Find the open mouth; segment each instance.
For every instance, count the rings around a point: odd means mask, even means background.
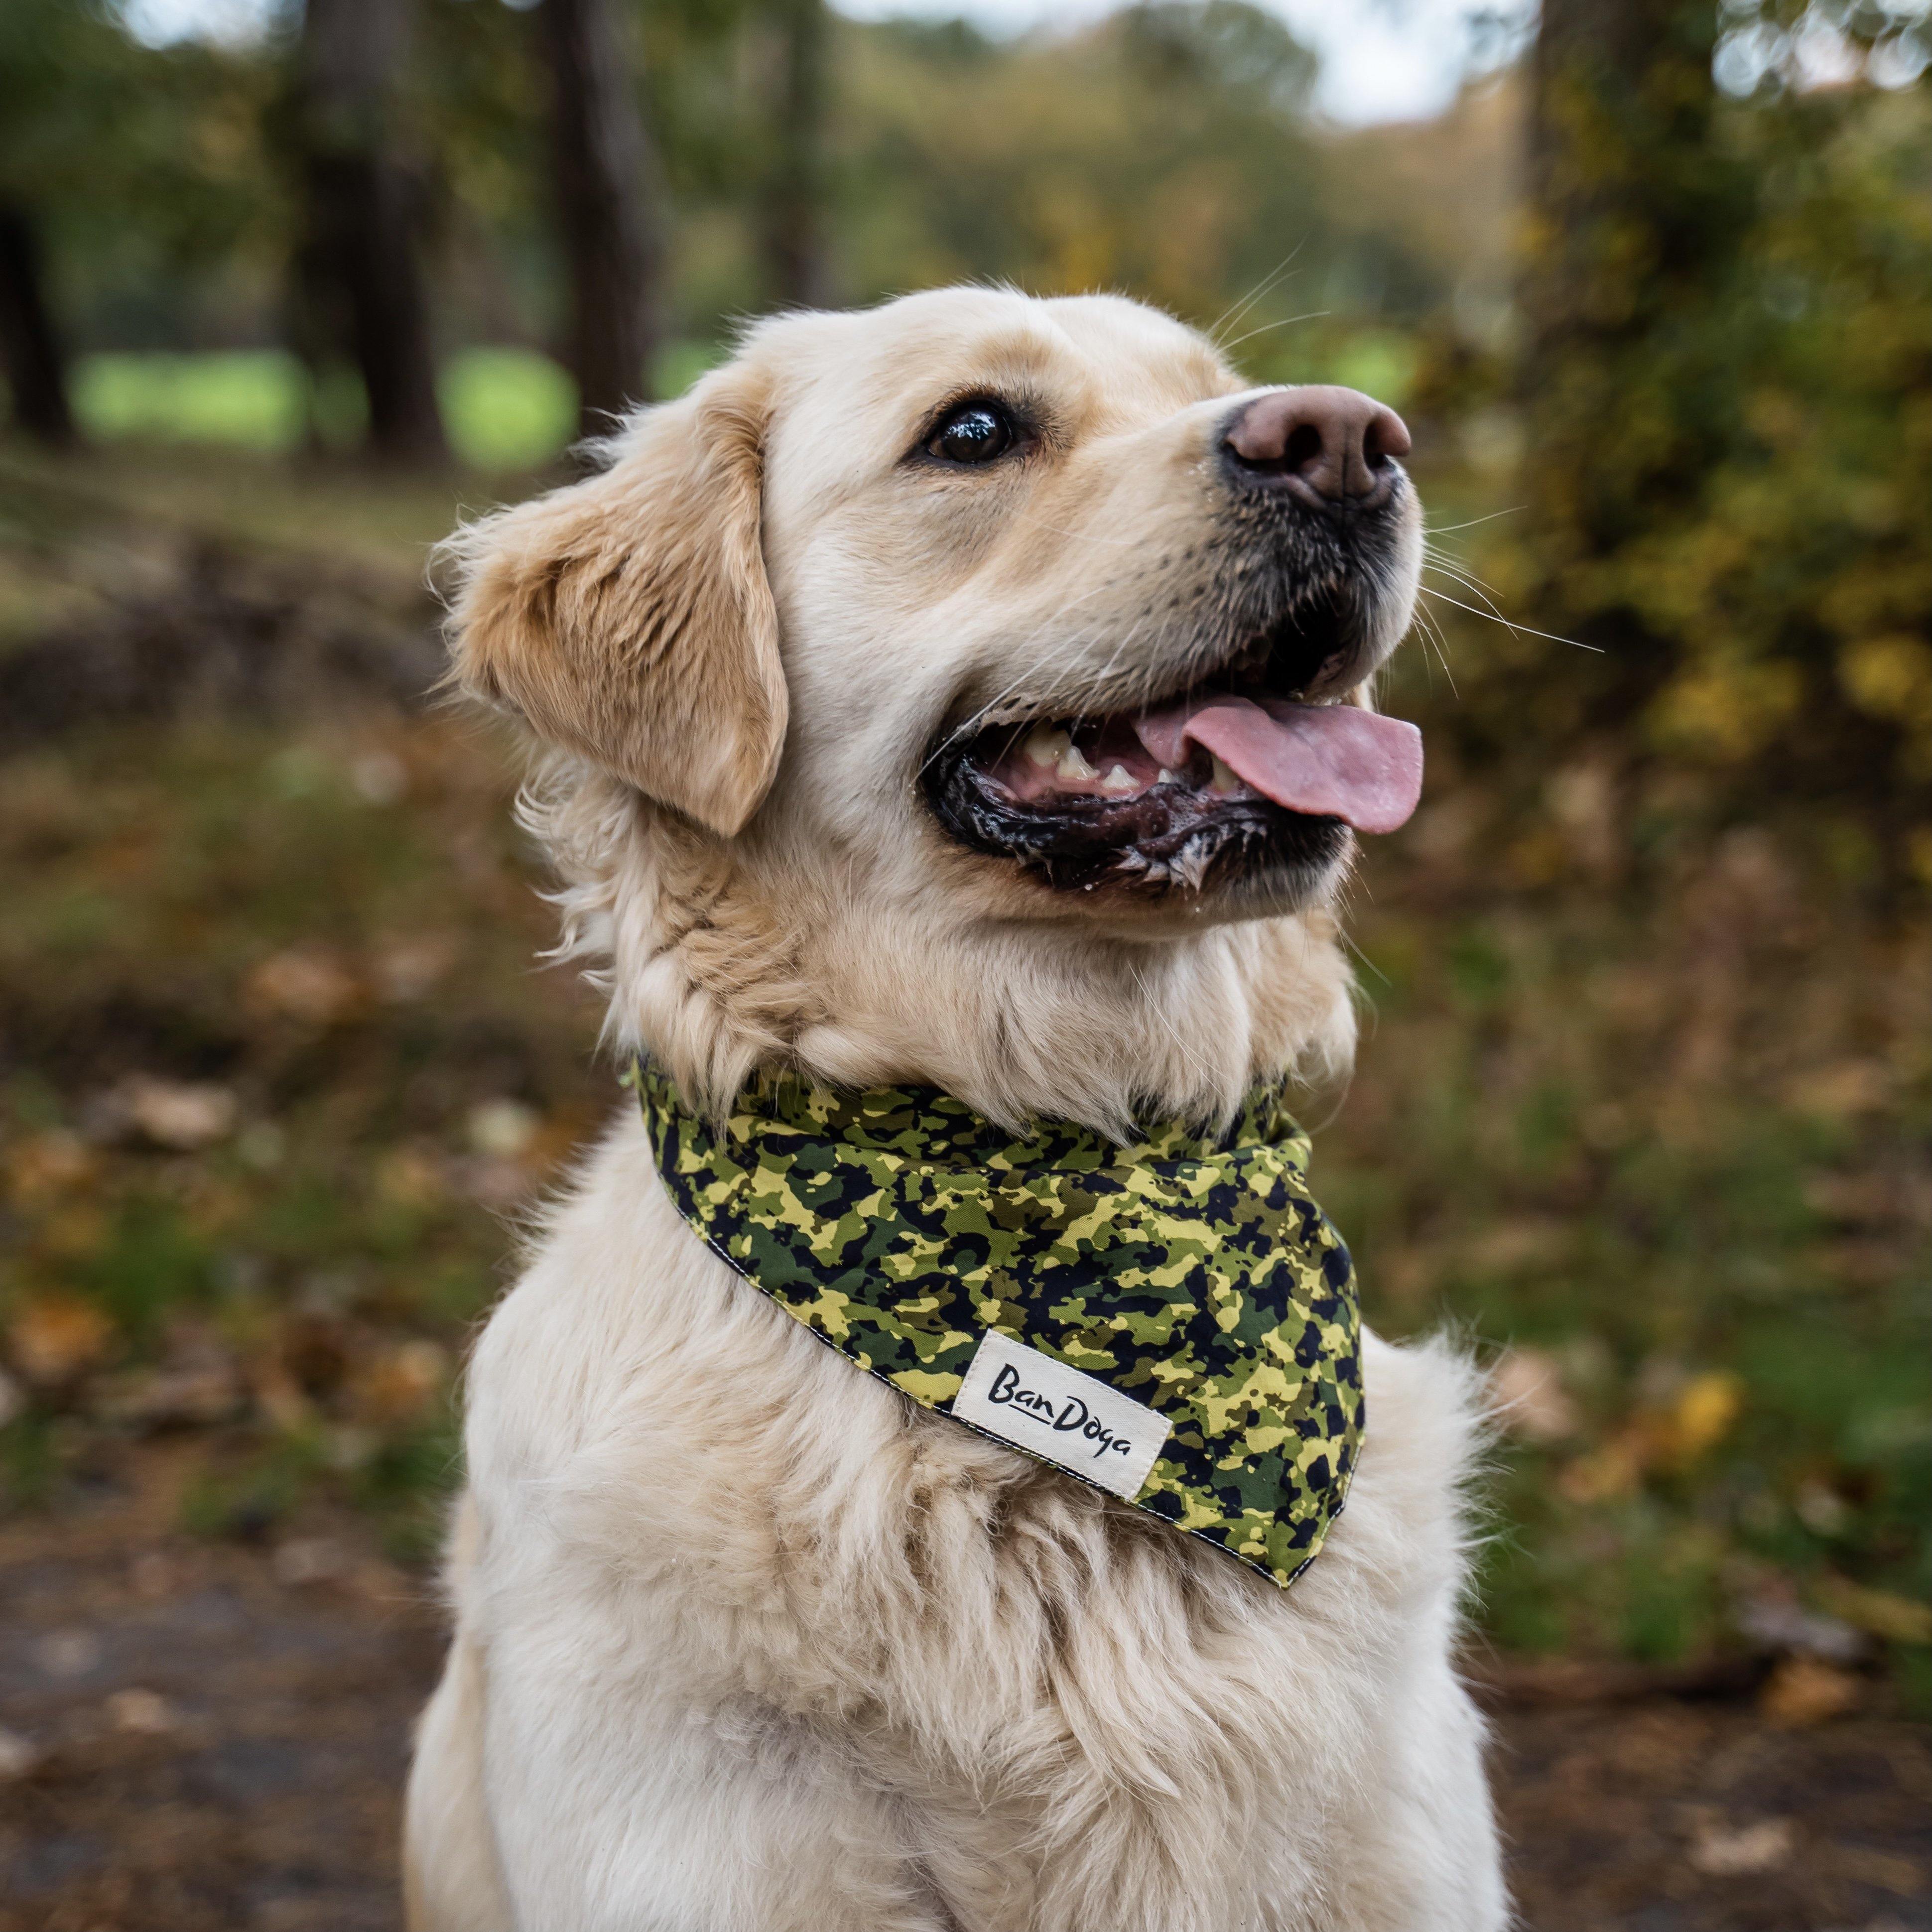
[[[1318,877],[1344,854],[1349,828],[1369,834],[1394,830],[1412,814],[1420,794],[1421,738],[1414,726],[1341,701],[1309,701],[1306,693],[1340,658],[1327,648],[1336,624],[1306,614],[1252,640],[1220,670],[1160,702],[1130,711],[1060,718],[1010,718],[948,740],[927,765],[928,796],[942,824],[974,849],[1016,859],[1043,883],[1060,889],[1091,890],[1102,883],[1154,892],[1196,891],[1260,868]]]

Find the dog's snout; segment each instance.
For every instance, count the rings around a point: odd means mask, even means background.
[[[1406,426],[1395,412],[1359,391],[1324,384],[1272,390],[1244,406],[1227,423],[1222,439],[1237,485],[1251,490],[1287,489],[1318,508],[1367,508],[1384,500],[1394,486],[1395,460],[1408,452],[1412,443]]]

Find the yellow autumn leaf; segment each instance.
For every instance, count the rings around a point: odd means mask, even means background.
[[[1730,1432],[1742,1409],[1744,1391],[1741,1378],[1726,1371],[1708,1371],[1690,1378],[1678,1395],[1670,1416],[1671,1446],[1681,1460],[1688,1463],[1700,1460]]]

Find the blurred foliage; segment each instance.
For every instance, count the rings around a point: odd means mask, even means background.
[[[1507,194],[1508,114],[1479,106],[1413,144],[1322,133],[1306,117],[1313,59],[1276,16],[1242,0],[1149,0],[1071,34],[993,40],[964,22],[835,21],[830,273],[838,299],[856,302],[935,279],[1004,276],[1043,290],[1124,284],[1207,323],[1280,268],[1280,288],[1256,304],[1249,327],[1312,310],[1405,326],[1458,296],[1494,316],[1504,289],[1498,212]],[[142,46],[122,29],[110,0],[13,0],[0,26],[0,184],[44,217],[58,268],[60,307],[77,348],[256,346],[280,338],[293,203],[283,122],[290,20],[257,42]],[[546,163],[547,84],[527,11],[492,0],[422,0],[407,79],[416,147],[432,183],[441,334],[448,343],[548,343],[562,313]],[[756,238],[762,176],[770,164],[774,26],[750,0],[662,0],[640,8],[641,76],[676,217],[670,316],[678,334],[712,342],[765,299]]]
[[[232,328],[235,314],[272,314],[277,305],[290,223],[290,205],[265,157],[264,122],[277,89],[278,42],[235,51],[191,40],[152,49],[133,41],[104,0],[10,0],[0,11],[0,195],[34,212],[53,256],[58,304],[74,346],[121,346]]]
[[[1709,78],[1716,11],[1670,0],[1678,34],[1627,79],[1578,53],[1546,81],[1540,190],[1526,238],[1523,514],[1478,545],[1481,568],[1506,611],[1586,647],[1582,656],[1525,632],[1499,632],[1460,677],[1471,732],[1508,756],[1528,724],[1540,743],[1618,742],[1627,758],[1697,774],[1718,816],[1777,795],[1844,814],[1894,882],[1932,862],[1932,830],[1923,808],[1899,812],[1932,773],[1932,92],[1764,86],[1743,100],[1718,92]]]
[[[1932,1040],[1923,1007],[1932,962],[1923,921],[1904,928],[1831,877],[1822,852],[1757,824],[1738,824],[1714,842],[1682,820],[1658,825],[1642,892],[1630,892],[1618,794],[1599,765],[1559,766],[1534,816],[1450,760],[1438,759],[1424,813],[1369,858],[1355,932],[1371,1019],[1358,1076],[1317,1152],[1324,1200],[1356,1250],[1370,1319],[1396,1333],[1456,1318],[1476,1336],[1505,1342],[1504,1388],[1532,1397],[1517,1419],[1484,1589],[1490,1625],[1506,1647],[1675,1659],[1698,1652],[1763,1600],[1795,1590],[1820,1607],[1851,1604],[1850,1583],[1911,1605],[1931,1596],[1932,1408],[1924,1372],[1932,1318],[1923,1291],[1932,1256]],[[1446,711],[1410,664],[1400,707],[1432,723]],[[1922,1674],[1929,1659],[1906,1646],[1898,1660]]]
[[[1282,24],[1238,0],[1209,0],[1202,6],[1144,4],[1110,16],[1074,38],[1012,50],[997,46],[962,23],[899,24],[854,38],[846,164],[848,274],[866,292],[983,276],[1053,292],[1130,286],[1181,312],[1208,321],[1240,285],[1267,278],[1293,244],[1312,242],[1326,212],[1307,187],[1316,156],[1298,117],[1315,74],[1312,60]]]
[[[530,972],[545,928],[508,829],[508,764],[449,724],[406,727],[379,712],[286,734],[244,728],[104,730],[0,767],[1,868],[12,909],[0,941],[0,1164],[7,1178],[0,1279],[8,1400],[8,1467],[16,1502],[86,1461],[101,1439],[200,1429],[256,1443],[253,1455],[216,1456],[190,1504],[200,1526],[261,1531],[319,1484],[386,1514],[404,1543],[434,1533],[434,1503],[454,1470],[450,1383],[466,1328],[494,1295],[511,1210],[595,1124],[586,1018]]]

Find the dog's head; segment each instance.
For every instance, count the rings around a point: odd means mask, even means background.
[[[454,632],[458,679],[594,770],[607,862],[588,856],[584,814],[566,839],[594,912],[618,922],[617,874],[645,872],[659,932],[694,928],[665,904],[664,853],[707,898],[706,931],[729,900],[793,988],[794,1017],[760,1020],[765,1047],[850,1078],[860,1069],[974,1084],[901,1007],[925,999],[995,1006],[994,1031],[1024,1030],[1042,977],[1066,992],[1174,980],[1177,957],[1234,921],[1296,925],[1306,978],[1310,913],[1333,893],[1358,830],[1383,830],[1412,806],[1419,765],[1412,733],[1367,708],[1366,685],[1410,621],[1421,532],[1400,421],[1351,391],[1245,389],[1203,338],[1144,307],[1112,297],[1038,302],[1004,292],[954,289],[852,314],[788,316],[766,325],[682,401],[640,413],[612,443],[603,472],[466,532]],[[676,1063],[680,1055],[646,1016],[634,1030]],[[658,968],[674,935],[640,952],[636,972]],[[859,1034],[896,1042],[868,1059]]]

